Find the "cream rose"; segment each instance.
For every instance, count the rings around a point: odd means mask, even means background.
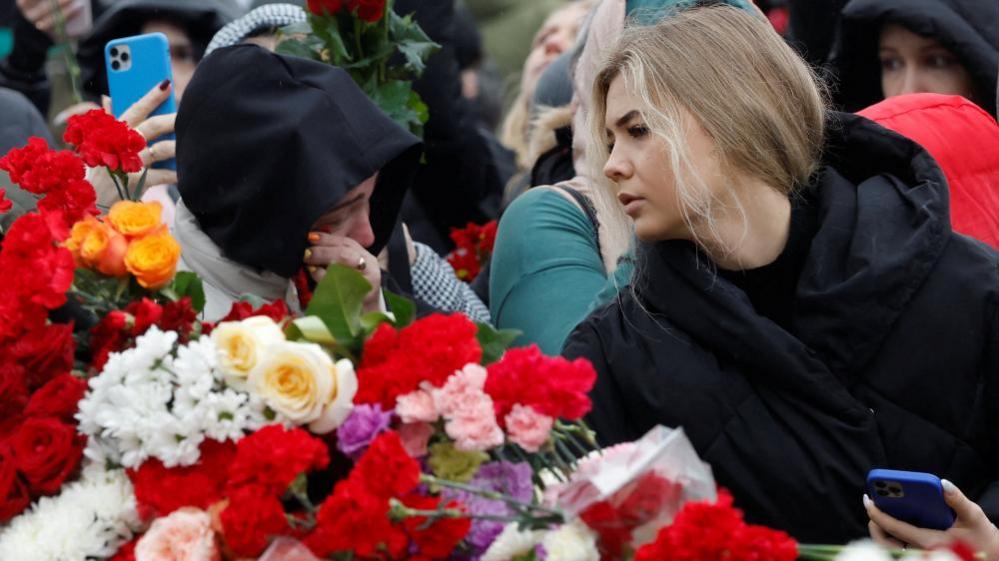
[[[285,341],[285,336],[281,329],[271,318],[264,316],[254,316],[238,322],[222,322],[212,332],[211,337],[218,350],[219,363],[229,385],[239,389],[245,389],[249,375],[262,361],[268,349],[272,344]]]
[[[335,364],[327,353],[317,344],[282,341],[269,346],[261,363],[250,373],[249,384],[253,391],[262,397],[269,407],[296,425],[308,424],[313,433],[323,434],[336,428],[345,420],[351,410],[353,397],[357,390],[357,380],[351,363],[344,359]]]

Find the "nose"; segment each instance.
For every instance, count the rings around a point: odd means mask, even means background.
[[[920,70],[914,65],[910,64],[906,66],[901,89],[898,95],[902,95],[923,92],[927,91],[924,87],[922,83]]]
[[[554,33],[551,33],[546,39],[543,46],[545,54],[556,56],[562,54],[568,47],[566,38],[564,33],[558,32]]]
[[[370,247],[375,241],[375,235],[371,226],[369,213],[366,208],[363,212],[358,212],[353,219],[350,228],[346,234],[346,236],[352,239],[365,248]]]
[[[616,151],[612,152],[604,167],[604,172],[605,176],[616,183],[631,177],[633,173],[633,168],[628,160],[624,158]]]

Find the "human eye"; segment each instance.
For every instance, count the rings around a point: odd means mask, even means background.
[[[903,66],[903,62],[900,57],[888,56],[881,56],[880,59],[880,64],[883,71],[892,72],[900,70]]]
[[[926,60],[926,65],[935,68],[947,68],[955,64],[957,62],[951,55],[938,54],[929,56]]]
[[[637,139],[643,138],[648,135],[649,129],[644,125],[640,124],[636,124],[628,128],[628,132],[631,137]]]

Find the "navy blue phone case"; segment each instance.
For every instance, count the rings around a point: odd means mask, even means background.
[[[109,90],[112,100],[112,113],[119,118],[132,105],[165,80],[172,80],[172,75],[169,46],[166,36],[161,33],[153,33],[112,40],[105,46],[105,58]],[[162,115],[176,113],[177,109],[172,90],[170,97],[150,115]],[[176,169],[175,160],[170,160],[156,163],[152,167],[160,169]],[[174,139],[174,134],[160,136],[157,141]]]
[[[867,479],[867,492],[878,508],[890,516],[921,528],[945,530],[951,527],[955,520],[955,514],[944,500],[942,483],[938,477],[927,473],[882,469],[874,469],[869,472]]]

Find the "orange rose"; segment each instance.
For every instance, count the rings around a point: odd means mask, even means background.
[[[160,203],[154,202],[147,203],[128,201],[119,201],[112,206],[107,216],[107,220],[113,228],[122,234],[131,238],[141,237],[151,233],[160,226],[162,207]]]
[[[124,258],[128,245],[126,238],[102,222],[91,217],[87,217],[73,225],[70,237],[66,243],[66,247],[71,251],[78,266],[93,268],[106,275],[119,277],[128,274],[124,262]]]
[[[165,228],[142,239],[133,240],[129,245],[124,260],[128,271],[135,276],[139,284],[145,288],[152,290],[157,290],[163,287],[173,279],[180,256],[181,248]]]

